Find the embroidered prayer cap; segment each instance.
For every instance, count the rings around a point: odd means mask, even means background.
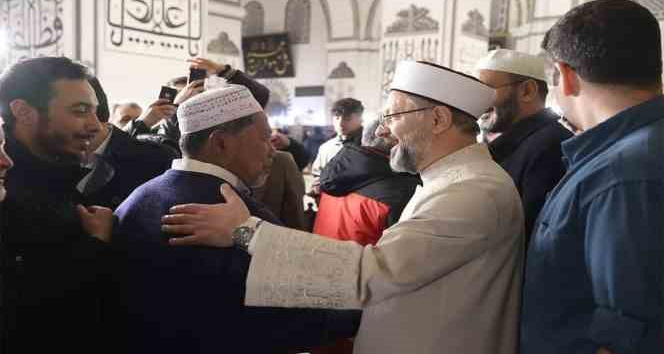
[[[507,49],[499,49],[491,51],[484,57],[477,62],[475,69],[477,71],[484,69],[503,72],[525,76],[546,82],[547,80],[546,71],[546,59],[541,57]]]
[[[397,67],[390,89],[424,97],[458,109],[474,117],[478,118],[493,105],[495,90],[473,77],[436,64],[418,61],[401,61]]]
[[[227,122],[251,115],[262,111],[261,107],[252,94],[245,86],[239,85],[228,85],[228,86],[203,92],[187,100],[178,107],[177,112],[178,121],[180,129],[183,134],[191,133],[199,131]]]

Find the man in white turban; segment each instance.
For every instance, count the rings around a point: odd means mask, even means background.
[[[174,161],[171,169],[136,189],[116,210],[121,235],[127,235],[127,293],[129,320],[128,325],[129,339],[127,353],[254,353],[259,352],[282,353],[292,348],[302,349],[327,343],[335,339],[351,337],[356,331],[359,313],[317,310],[249,308],[242,305],[250,256],[242,250],[193,247],[175,248],[168,245],[168,237],[161,232],[160,218],[174,205],[185,203],[219,203],[224,201],[218,190],[222,184],[230,185],[253,216],[280,224],[273,214],[251,196],[250,187],[264,179],[274,150],[270,142],[271,131],[265,113],[247,88],[238,84],[223,88],[207,91],[191,98],[179,106],[177,114],[182,134],[180,141],[183,158]],[[229,322],[218,322],[220,317],[227,318]]]
[[[512,354],[516,352],[518,319],[523,260],[523,215],[518,193],[509,175],[492,160],[486,145],[474,142],[478,129],[476,119],[490,107],[494,99],[494,90],[473,78],[433,64],[422,62],[401,62],[397,68],[379,134],[390,134],[398,142],[391,152],[391,165],[395,170],[419,173],[423,182],[405,208],[399,222],[386,230],[376,245],[361,246],[353,242],[343,242],[273,225],[251,216],[231,188],[223,187],[227,204],[177,206],[163,219],[164,231],[183,236],[169,241],[174,245],[205,244],[214,246],[243,248],[253,255],[248,277],[245,304],[257,306],[306,307],[364,310],[354,349],[355,353],[481,354]]]
[[[522,199],[526,224],[526,240],[528,240],[538,215],[544,204],[547,194],[555,187],[566,171],[562,158],[561,142],[571,137],[571,133],[558,123],[559,116],[545,107],[548,90],[545,72],[546,62],[544,58],[508,49],[498,49],[490,52],[475,65],[480,81],[496,89],[496,98],[487,121],[492,122],[487,131],[500,135],[489,143],[489,148],[495,161],[508,172],[513,179]]]

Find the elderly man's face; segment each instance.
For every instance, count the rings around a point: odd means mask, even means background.
[[[275,151],[270,141],[271,131],[265,113],[258,113],[254,123],[236,136],[239,142],[237,151],[235,158],[235,173],[251,186],[256,186],[263,183],[269,173]]]
[[[400,172],[418,173],[418,166],[423,159],[431,144],[432,140],[432,133],[427,124],[423,124],[428,119],[427,114],[430,114],[430,110],[422,110],[422,111],[391,116],[388,122],[377,130],[377,134],[382,137],[388,137],[396,140],[396,145],[391,149],[390,158],[390,165],[393,170]],[[391,114],[413,110],[424,107],[418,107],[408,98],[407,94],[396,91],[392,91],[389,95],[388,100],[386,114]]]

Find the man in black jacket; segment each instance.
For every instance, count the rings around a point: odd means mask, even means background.
[[[84,195],[87,203],[107,207],[114,209],[138,186],[162,173],[170,168],[172,160],[178,156],[178,152],[168,146],[149,141],[140,141],[133,138],[127,133],[111,124],[107,123],[109,118],[107,100],[102,87],[97,78],[91,78],[90,82],[96,94],[99,104],[97,111],[98,118],[101,123],[99,131],[92,142],[90,148],[93,152],[89,156],[87,166],[92,170],[82,178],[77,185],[78,190]]]
[[[391,149],[397,142],[374,135],[380,121],[374,120],[363,131],[362,146],[346,145],[331,159],[322,171],[320,180],[321,198],[313,232],[317,234],[343,240],[352,240],[362,245],[373,244],[377,242],[383,231],[398,221],[403,210],[415,191],[417,184],[421,182],[418,176],[407,173],[398,173],[391,170],[389,158]]]
[[[525,214],[526,228],[526,240],[528,241],[538,214],[544,204],[547,193],[553,189],[565,173],[560,143],[570,137],[571,133],[557,123],[559,117],[544,106],[548,92],[545,71],[545,59],[506,49],[498,49],[490,52],[486,57],[479,61],[476,67],[481,81],[496,89],[496,98],[489,122],[493,122],[487,131],[501,134],[489,144],[493,158],[508,172],[513,179],[522,199]]]
[[[1,346],[3,354],[54,352],[70,353],[109,352],[120,349],[108,342],[108,334],[118,329],[109,312],[112,292],[110,270],[114,258],[108,245],[112,218],[111,210],[103,208],[85,208],[80,205],[82,198],[75,185],[86,172],[80,165],[81,159],[88,154],[90,143],[100,128],[95,114],[98,102],[88,81],[86,69],[66,58],[43,57],[22,61],[6,69],[0,78],[0,114],[4,118],[7,137],[6,149],[17,165],[7,173],[7,199],[3,202],[2,223],[2,270],[4,281],[2,318],[4,330]]]

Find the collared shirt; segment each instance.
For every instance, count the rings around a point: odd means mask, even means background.
[[[104,140],[97,148],[94,152],[90,162],[82,165],[82,167],[90,169],[90,173],[89,171],[82,180],[78,183],[76,188],[79,192],[83,192],[90,179],[94,172],[94,171],[98,164],[99,158],[103,156],[110,142],[113,131],[112,127],[109,123],[108,134]]]
[[[562,148],[568,171],[556,188],[552,191],[537,221],[527,260],[521,328],[521,350],[525,353],[594,353],[601,345],[616,353],[661,353],[664,346],[664,97],[659,97],[627,109],[594,128],[564,142]]]
[[[173,160],[172,165],[172,169],[192,172],[196,172],[211,175],[219,178],[227,182],[242,193],[250,195],[251,191],[241,179],[231,172],[219,166],[213,164],[207,163],[190,158],[184,157],[185,158]]]

